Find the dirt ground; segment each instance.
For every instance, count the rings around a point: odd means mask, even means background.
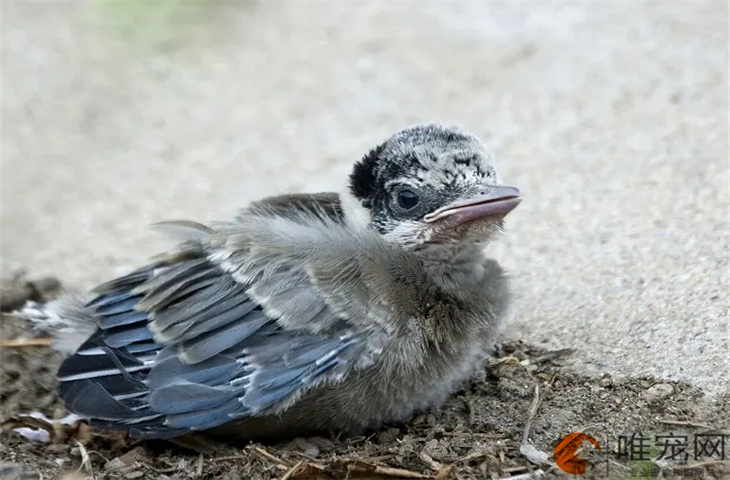
[[[486,140],[506,182],[525,191],[525,202],[508,218],[507,233],[491,252],[515,278],[515,317],[505,324],[504,339],[480,379],[475,379],[437,411],[358,439],[309,439],[275,445],[249,445],[196,449],[97,435],[83,423],[50,431],[50,443],[34,443],[12,430],[33,421],[16,415],[37,412],[64,417],[55,393],[54,371],[61,359],[45,345],[28,346],[32,333],[7,315],[0,320],[0,422],[0,479],[83,477],[124,479],[147,478],[386,478],[523,479],[532,472],[551,478],[572,477],[554,464],[553,451],[559,438],[579,430],[593,435],[610,461],[586,443],[580,455],[594,455],[583,478],[649,478],[651,473],[632,474],[630,468],[671,467],[662,460],[632,462],[617,457],[619,436],[687,435],[694,470],[675,468],[673,478],[730,478],[730,467],[706,456],[695,460],[692,440],[701,433],[730,432],[728,254],[730,250],[728,160],[728,3],[716,1],[489,2],[115,1],[38,2],[2,0],[2,141],[1,276],[30,265],[35,275],[60,275],[66,287],[81,290],[134,267],[169,245],[149,232],[148,224],[177,217],[205,222],[230,218],[235,209],[269,194],[340,190],[353,162],[388,135],[410,124],[431,121],[462,124]],[[47,282],[29,286],[21,282],[2,292],[3,306],[44,293]],[[548,458],[532,465],[519,450],[528,425],[527,443]]]
[[[602,448],[602,454],[585,442],[576,455],[590,460],[584,478],[652,478],[659,471],[674,478],[730,478],[730,465],[719,458],[694,458],[694,443],[688,439],[689,462],[684,466],[660,459],[661,446],[648,450],[650,459],[629,461],[621,457],[620,437],[634,434],[650,438],[671,433],[677,436],[727,432],[730,421],[730,397],[711,398],[695,387],[653,378],[635,378],[618,382],[608,376],[589,378],[571,370],[571,350],[553,352],[520,343],[500,344],[484,369],[484,376],[473,380],[437,410],[360,438],[301,438],[274,445],[220,445],[201,438],[190,438],[181,445],[164,442],[141,442],[121,435],[95,434],[82,420],[68,426],[51,427],[19,415],[38,411],[54,419],[67,415],[56,395],[55,371],[62,358],[40,340],[44,336],[10,315],[3,315],[0,330],[2,334],[0,411],[3,421],[0,437],[0,479],[82,478],[105,479],[325,479],[363,478],[488,479],[564,478],[570,476],[555,465],[552,451],[562,436],[579,431],[593,436]],[[14,427],[45,427],[50,433],[49,443],[33,442],[14,431]],[[16,287],[3,289],[5,299],[21,290]],[[29,295],[44,296],[33,288],[24,288]],[[533,449],[521,454],[520,445],[531,445]]]

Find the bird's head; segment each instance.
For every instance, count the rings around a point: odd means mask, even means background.
[[[437,249],[441,246],[459,249],[460,245],[484,244],[500,231],[504,217],[520,203],[522,193],[514,187],[504,186],[492,164],[490,155],[478,137],[459,128],[430,124],[410,127],[394,135],[368,153],[355,166],[349,178],[349,186],[342,195],[342,205],[348,223],[352,226],[374,228],[388,240],[414,251]]]

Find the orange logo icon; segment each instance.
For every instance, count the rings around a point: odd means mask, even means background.
[[[582,433],[572,433],[561,438],[554,450],[554,458],[557,465],[564,471],[571,474],[585,474],[587,463],[587,459],[579,458],[574,456],[577,450],[584,440],[590,441],[600,452],[601,449],[597,441],[589,435]]]

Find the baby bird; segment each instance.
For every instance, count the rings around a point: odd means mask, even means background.
[[[171,438],[198,431],[247,439],[276,439],[325,431],[358,434],[388,422],[397,422],[439,405],[482,365],[509,302],[508,279],[497,262],[484,256],[484,247],[501,229],[504,217],[521,202],[520,190],[503,185],[483,144],[474,135],[455,127],[419,124],[395,134],[356,162],[344,192],[277,196],[258,201],[241,211],[233,221],[206,226],[188,220],[165,223],[183,235],[182,243],[147,266],[98,287],[90,297],[66,297],[48,304],[29,304],[20,314],[57,331],[56,346],[72,353],[59,369],[60,394],[68,410],[88,418],[97,429],[126,431],[136,438]]]

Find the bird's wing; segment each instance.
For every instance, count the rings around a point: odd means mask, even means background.
[[[375,271],[394,260],[387,256],[400,254],[374,234],[351,231],[330,212],[304,208],[286,209],[286,215],[262,202],[241,213],[236,221],[210,228],[190,223],[175,224],[193,232],[179,250],[149,266],[101,286],[97,297],[85,307],[99,319],[99,328],[59,370],[60,392],[70,410],[89,417],[102,427],[128,430],[133,436],[151,438],[169,437],[217,426],[236,418],[282,412],[306,391],[321,384],[338,382],[354,369],[364,368],[375,360],[397,327],[384,322],[389,285]]]

